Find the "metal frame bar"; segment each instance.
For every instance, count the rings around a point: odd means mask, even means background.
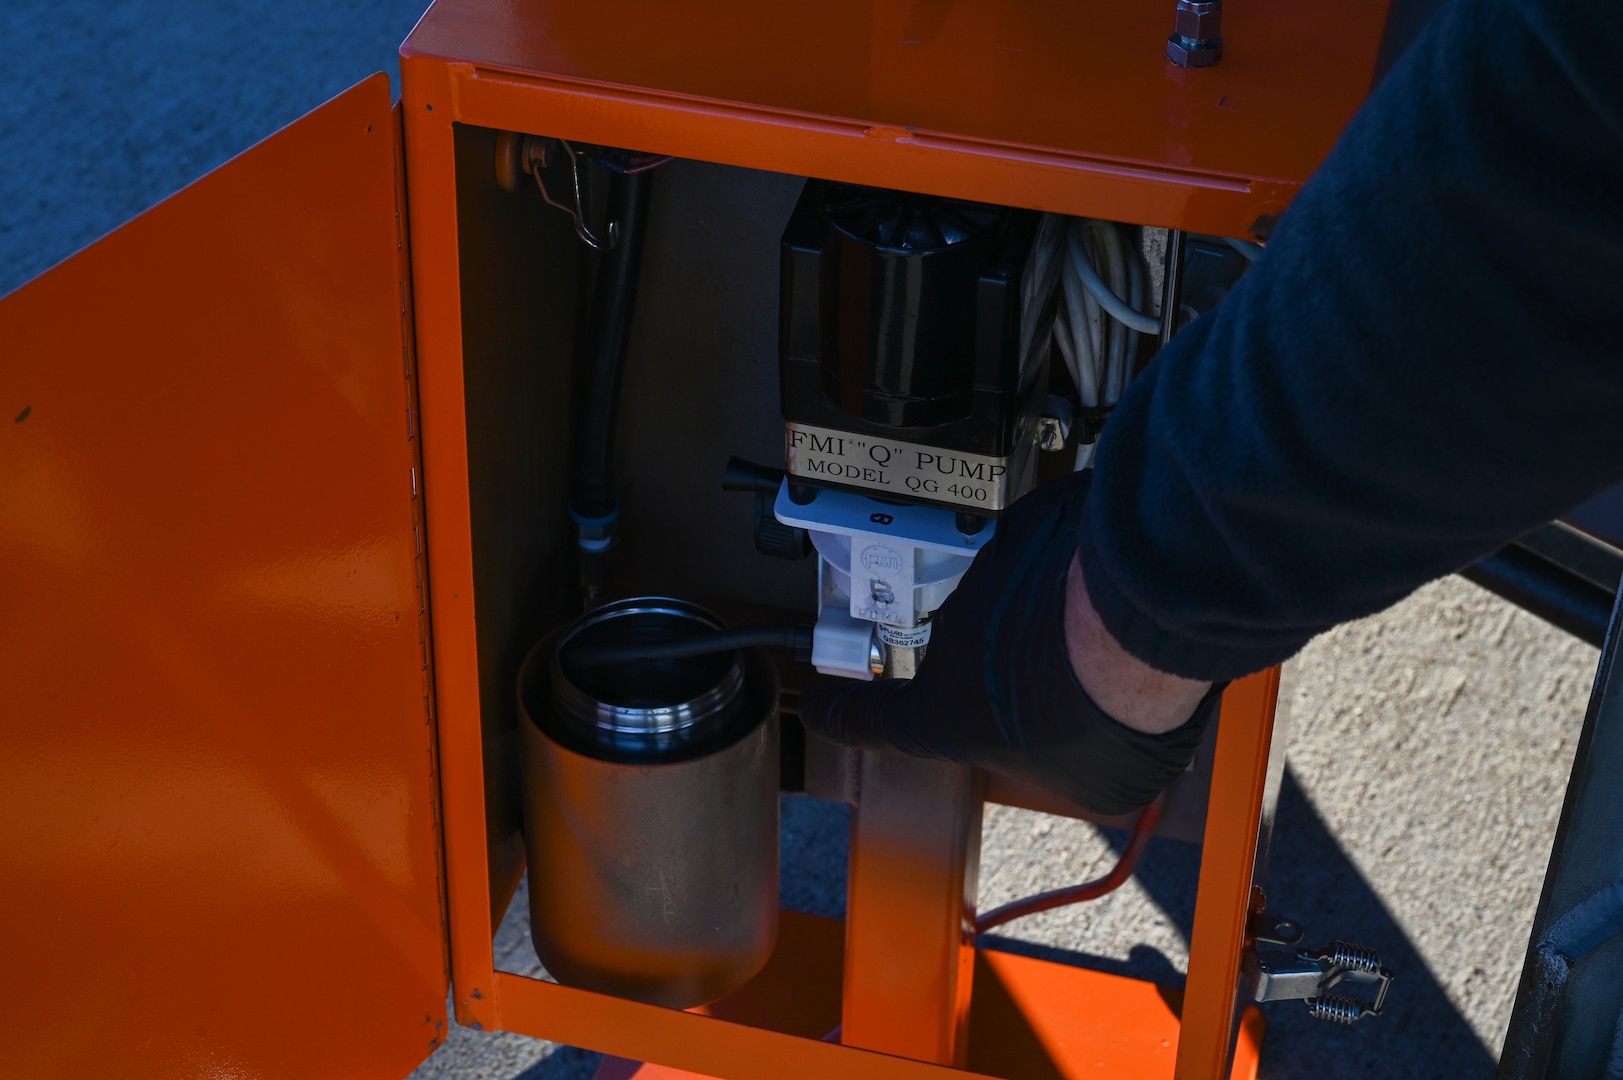
[[[859,796],[852,820],[848,886],[841,1042],[948,1066],[965,1064],[974,961],[973,931],[981,833],[983,778],[967,766],[869,750],[861,755]]]
[[[1497,1076],[1501,1080],[1612,1076],[1623,1066],[1623,859],[1623,803],[1618,794],[1623,775],[1623,593],[1615,601],[1550,858]]]
[[[1260,828],[1269,785],[1270,755],[1281,670],[1274,668],[1235,682],[1225,691],[1219,718],[1219,734],[1202,856],[1176,1072],[1178,1080],[1227,1076],[1240,1012],[1240,971],[1246,940],[1246,922],[1252,907]]]
[[[1552,522],[1531,532],[1458,572],[1461,576],[1596,647],[1603,645],[1615,595],[1623,575],[1623,551],[1561,522]]]
[[[661,1008],[507,973],[495,973],[493,986],[501,1000],[502,1028],[598,1049],[638,1061],[655,1061],[705,1075],[740,1080],[824,1080],[835,1076],[856,1080],[972,1080],[980,1074],[761,1028],[697,1013]]]

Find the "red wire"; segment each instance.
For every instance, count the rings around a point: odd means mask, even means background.
[[[1114,867],[1103,877],[1091,882],[1050,891],[1015,901],[997,908],[977,918],[974,927],[977,935],[1019,918],[1073,904],[1097,899],[1117,889],[1130,878],[1151,838],[1161,816],[1165,794],[1159,796],[1140,813],[1126,846]]]

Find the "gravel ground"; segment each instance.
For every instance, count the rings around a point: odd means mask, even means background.
[[[1598,653],[1460,579],[1447,578],[1380,616],[1344,626],[1310,645],[1301,656],[1269,884],[1271,906],[1306,923],[1314,943],[1336,936],[1375,947],[1398,974],[1386,1016],[1345,1029],[1310,1020],[1293,1004],[1271,1005],[1261,1074],[1269,1080],[1366,1076],[1460,1078],[1490,1076],[1499,1052]],[[1185,970],[1197,853],[1182,844],[1153,845],[1137,881],[1096,905],[1034,917],[1019,925],[1019,936],[1036,946],[1103,958],[1106,966],[1146,975]],[[982,904],[1004,902],[1055,881],[1085,878],[1110,859],[1121,839],[1087,826],[1001,808],[992,815],[985,840],[995,855],[982,880]],[[1067,855],[1061,871],[1052,855],[1056,846]]]
[[[1346,1029],[1308,1022],[1297,1007],[1272,1006],[1263,1077],[1486,1077],[1501,1043],[1596,653],[1457,579],[1435,584],[1381,616],[1342,628],[1310,646],[1302,657],[1269,893],[1276,907],[1306,922],[1315,940],[1338,935],[1377,947],[1400,976],[1387,1017]],[[53,3],[19,0],[0,8],[0,26],[9,54],[0,102],[0,295],[369,73],[395,67],[394,50],[419,14],[422,1]],[[1198,851],[1173,842],[1156,842],[1135,881],[1104,901],[1015,923],[999,946],[1175,982],[1185,965]],[[981,896],[983,907],[1093,875],[1112,859],[1123,838],[1106,830],[1022,811],[994,807],[987,817]],[[785,900],[793,907],[835,916],[843,906],[844,808],[790,798],[785,803]],[[588,1077],[596,1056],[520,1037],[457,1031],[414,1075],[421,1080]],[[532,962],[521,919],[507,920],[498,950],[515,969]]]

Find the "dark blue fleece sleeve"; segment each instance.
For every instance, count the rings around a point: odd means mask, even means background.
[[[1217,681],[1280,662],[1328,626],[1389,606],[1426,581],[1458,569],[1623,477],[1623,69],[1613,0],[1455,0],[1442,10],[1348,128],[1330,158],[1285,214],[1264,255],[1217,310],[1180,333],[1132,386],[1105,429],[1079,541],[1085,581],[1103,622],[1130,652],[1164,671]]]

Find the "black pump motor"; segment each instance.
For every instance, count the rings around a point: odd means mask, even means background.
[[[1020,279],[1038,222],[1036,213],[938,197],[810,180],[782,239],[780,371],[789,475],[800,485],[841,487],[887,498],[994,515],[1029,486],[1034,457],[1036,416],[1046,378],[1043,357],[1020,357]]]

